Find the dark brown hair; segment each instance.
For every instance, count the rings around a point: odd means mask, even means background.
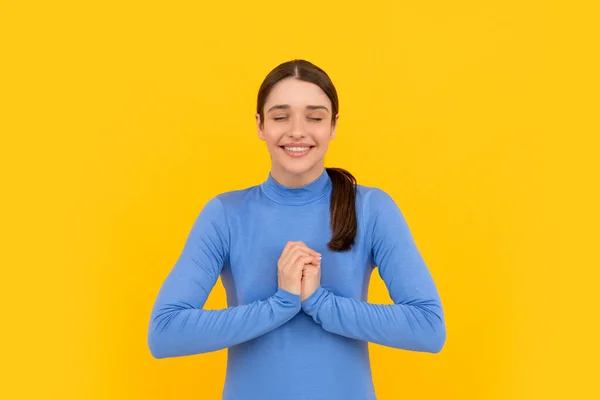
[[[330,209],[332,237],[328,244],[330,250],[340,252],[350,250],[354,243],[357,230],[356,201],[357,182],[354,176],[344,169],[338,168],[325,168],[332,181],[332,191]],[[323,90],[332,103],[332,125],[336,123],[336,118],[339,108],[337,92],[331,80],[324,70],[307,61],[297,59],[280,64],[267,75],[259,89],[257,103],[257,110],[262,125],[264,121],[264,106],[268,96],[275,85],[280,81],[287,78],[293,78],[315,84]]]

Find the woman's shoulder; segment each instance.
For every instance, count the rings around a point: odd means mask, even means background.
[[[260,189],[260,185],[256,185],[248,187],[239,189],[232,189],[227,191],[221,192],[213,196],[209,201],[220,203],[224,209],[232,209],[249,204],[253,199],[257,197],[258,192]]]
[[[386,212],[398,212],[399,210],[397,203],[389,192],[380,187],[361,185],[357,185],[357,195],[356,199],[357,211],[359,211],[364,219],[370,220],[381,214],[385,215]]]
[[[379,187],[357,184],[357,201],[371,207],[379,205],[382,203],[386,203],[390,201],[394,201],[390,193]]]

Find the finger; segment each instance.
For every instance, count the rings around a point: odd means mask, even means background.
[[[297,242],[299,246],[300,247],[304,249],[308,252],[313,255],[320,256],[322,255],[318,252],[314,250],[309,247],[303,242]]]
[[[284,266],[288,265],[292,259],[293,255],[293,251],[295,248],[298,242],[288,241],[282,252],[281,259],[281,264]]]
[[[308,246],[303,242],[299,242],[300,246],[313,255],[316,255],[320,256],[321,254]]]
[[[298,258],[295,262],[290,264],[289,269],[289,273],[298,274],[299,277],[302,277],[303,273],[303,269],[305,265],[310,263],[310,260],[312,256],[306,255],[307,256],[302,256]]]
[[[302,271],[302,276],[315,276],[319,274],[319,267],[316,266],[311,264],[305,264]]]
[[[283,248],[282,253],[284,253],[290,249],[296,242],[290,241],[288,241],[284,247],[284,250]]]
[[[318,270],[319,268],[320,267],[316,265],[311,263],[307,263],[303,265],[303,271],[309,271]]]
[[[309,264],[309,265],[313,265],[317,267],[320,267],[321,260],[321,256],[311,256],[312,258]]]
[[[294,264],[295,263],[302,257],[312,257],[305,249],[301,248],[295,248],[297,249],[293,250],[291,258],[290,263]]]
[[[296,266],[298,266],[302,268],[307,264],[309,264],[313,261],[314,257],[309,255],[305,255],[299,257],[294,264]]]
[[[295,272],[294,270],[301,267],[303,264],[302,257],[312,257],[306,253],[303,249],[297,249],[299,248],[292,250],[288,260],[283,263],[282,272],[286,274]]]

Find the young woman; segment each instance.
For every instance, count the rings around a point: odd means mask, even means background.
[[[381,189],[358,185],[352,175],[345,170],[324,167],[324,158],[330,141],[335,137],[338,108],[337,92],[329,77],[322,69],[305,60],[294,60],[279,65],[269,73],[259,90],[256,119],[259,139],[265,141],[272,163],[267,179],[260,185],[215,196],[203,207],[194,224],[179,258],[162,285],[151,313],[148,341],[151,354],[157,358],[184,356],[228,349],[226,379],[222,398],[226,400],[376,400],[367,342],[413,351],[439,353],[445,342],[445,325],[442,307],[436,286],[414,242],[405,219],[393,199]],[[371,304],[366,301],[370,276],[376,266],[395,304]],[[220,275],[227,294],[228,308],[206,311],[203,306]]]

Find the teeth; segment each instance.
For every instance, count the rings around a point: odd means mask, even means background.
[[[309,149],[309,147],[284,147],[285,150],[295,152],[301,152],[308,151]]]

